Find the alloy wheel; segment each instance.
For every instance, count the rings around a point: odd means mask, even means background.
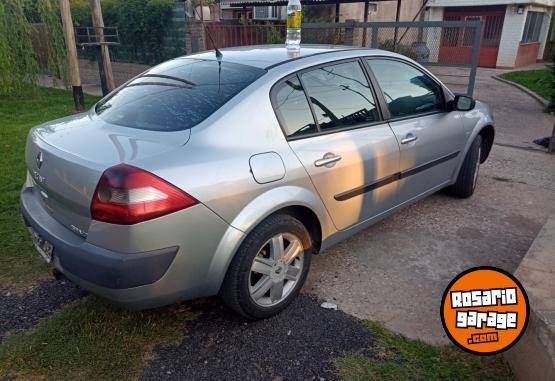
[[[304,264],[304,250],[302,242],[299,238],[290,233],[281,233],[274,236],[265,243],[254,258],[251,266],[249,278],[249,292],[252,299],[257,305],[265,307],[270,307],[275,305],[286,299],[293,290],[301,277]]]

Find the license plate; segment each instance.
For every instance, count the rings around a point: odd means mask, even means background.
[[[43,257],[46,262],[49,263],[52,261],[53,253],[53,248],[52,244],[43,238],[33,229],[30,227],[28,227],[34,245],[39,254]]]

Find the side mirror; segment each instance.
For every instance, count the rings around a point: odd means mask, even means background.
[[[464,95],[456,95],[454,100],[450,102],[452,106],[449,108],[453,111],[470,111],[475,108],[476,101],[471,97]]]

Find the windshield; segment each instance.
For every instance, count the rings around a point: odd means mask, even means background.
[[[223,62],[220,69],[217,61],[188,58],[179,58],[156,66],[130,82],[111,96],[97,104],[95,111],[106,122],[139,129],[159,131],[173,131],[191,128],[208,117],[234,96],[265,73],[265,70],[245,65]]]

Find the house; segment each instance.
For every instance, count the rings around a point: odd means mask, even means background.
[[[255,20],[278,21],[285,21],[286,17],[286,6],[282,5],[288,1],[276,0],[220,0],[219,4],[221,11],[222,19],[235,19],[243,17]],[[380,0],[372,1],[368,0],[369,5],[368,10],[368,21],[390,21],[395,19],[397,0]],[[350,19],[364,21],[365,0],[336,0],[340,3],[339,13],[336,18],[340,22]],[[403,4],[401,14],[401,20],[410,20],[418,10],[422,4],[422,0],[403,0]],[[334,0],[310,0],[310,7],[318,7],[323,11],[321,17],[328,13],[329,5],[332,4],[332,13],[334,13],[333,8]],[[301,0],[302,4],[307,4],[307,0]],[[262,3],[266,3],[269,5],[258,5]],[[242,3],[246,4],[244,6],[240,5]]]
[[[221,18],[225,20],[241,19],[243,18],[264,21],[284,21],[286,17],[286,6],[275,5],[261,6],[246,6],[244,7],[235,5],[236,1],[223,0],[220,2]]]
[[[555,5],[555,0],[401,0],[400,21],[412,20],[422,6],[426,6],[422,18],[417,17],[418,20],[434,21],[482,21],[481,45],[478,66],[485,67],[512,68],[526,66],[549,58],[550,36],[553,9]],[[452,61],[455,49],[463,61],[471,54],[473,38],[468,32],[461,28],[454,31],[446,31],[441,35],[436,36],[428,35],[427,42],[430,47],[439,46],[439,51],[433,52],[431,59],[437,62]],[[370,2],[368,21],[395,21],[397,1],[389,2]],[[351,19],[362,21],[364,17],[364,3],[354,3],[352,4],[342,4],[340,21]],[[468,49],[468,55],[460,52]],[[448,61],[442,58],[451,57]]]
[[[286,16],[286,6],[280,6],[272,5],[270,6],[253,6],[254,10],[253,17],[254,20],[258,20],[275,21],[285,20]]]
[[[430,0],[427,4],[426,19],[430,21],[453,20],[479,20],[483,22],[481,41],[481,46],[478,65],[482,67],[514,68],[529,65],[544,59],[549,37],[555,0]],[[466,38],[464,30],[452,35],[449,44],[442,43],[438,55],[449,54],[449,48],[470,49],[471,38]]]
[[[242,7],[234,6],[230,5],[230,2],[224,0],[219,3],[220,11],[220,16],[222,20],[227,20],[248,19],[252,19],[253,13],[253,6],[246,7]]]
[[[335,4],[335,20],[341,22],[348,20],[369,21],[393,21],[397,18],[401,21],[421,20],[432,21],[482,21],[481,45],[478,66],[485,67],[513,68],[525,66],[540,61],[549,56],[550,42],[550,31],[555,0],[378,0],[374,1],[362,0],[305,0],[305,4]],[[444,28],[441,32],[437,30],[426,33],[426,42],[431,49],[429,61],[457,63],[455,55],[467,63],[471,54],[474,40],[473,30],[462,28]],[[244,17],[259,20],[284,21],[286,14],[285,7],[286,1],[280,0],[220,0],[223,19]],[[404,42],[416,43],[408,35]]]

